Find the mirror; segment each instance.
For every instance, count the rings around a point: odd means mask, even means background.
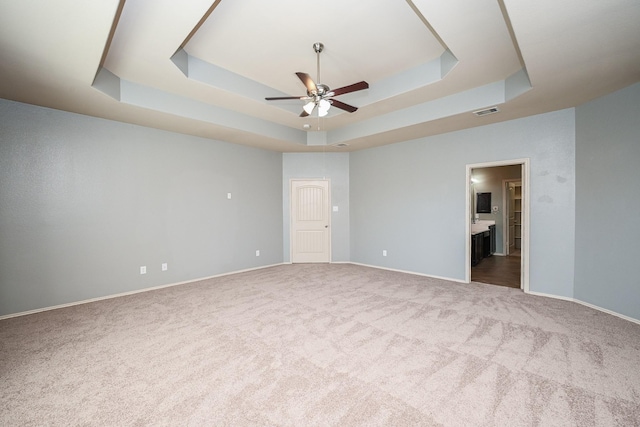
[[[486,192],[484,193],[477,193],[476,213],[491,213],[491,192]]]

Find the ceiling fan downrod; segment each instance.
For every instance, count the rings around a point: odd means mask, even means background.
[[[320,74],[320,53],[323,51],[324,47],[323,43],[319,42],[317,42],[313,44],[313,48],[317,55],[317,83],[321,83]]]

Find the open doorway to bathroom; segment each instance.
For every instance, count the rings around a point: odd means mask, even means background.
[[[468,196],[467,209],[468,228],[467,239],[467,281],[484,283],[528,290],[528,178],[528,159],[512,161],[467,165]]]

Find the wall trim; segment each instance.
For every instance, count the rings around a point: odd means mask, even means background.
[[[11,318],[18,317],[84,304],[131,295],[183,285],[205,280],[269,268],[282,265],[292,265],[291,261],[234,271],[170,284],[162,285],[100,297],[58,305],[0,316],[0,321]],[[574,298],[532,291],[523,291],[527,294],[572,302],[591,308],[636,324],[640,324],[640,320]],[[456,279],[440,276],[431,275],[410,271],[395,269],[355,262],[348,261],[330,262],[330,264],[349,264],[378,269],[449,281],[466,284],[471,283],[460,279]]]
[[[378,266],[354,262],[348,262],[348,263],[361,266],[373,268],[390,271],[409,274],[431,278],[449,281],[466,284],[470,283],[465,281],[465,280],[433,275],[404,270],[395,269]]]
[[[146,288],[115,294],[78,301],[52,306],[0,316],[0,321],[11,318],[24,316],[32,314],[64,308],[79,305],[105,300],[141,293],[177,286],[183,285],[205,280],[222,277],[235,274],[264,269],[285,264],[287,263],[278,263],[276,264],[262,266],[240,270],[205,277],[174,283]]]
[[[611,310],[607,309],[576,299],[574,299],[574,302],[599,311],[615,316],[620,318],[640,325],[640,320],[615,312]]]
[[[633,323],[640,324],[640,320],[585,302],[574,298],[538,292],[532,291],[523,291],[524,293],[532,295],[556,299],[580,304],[599,311],[615,316]],[[350,264],[373,268],[390,271],[403,273],[449,281],[466,284],[475,283],[477,282],[467,282],[464,280],[432,275],[410,271],[389,268],[367,264],[354,262],[338,262],[341,264]]]
[[[582,305],[614,316],[630,322],[635,323],[640,325],[640,320],[624,315],[602,307],[573,298],[554,295],[550,294],[531,291],[525,292],[532,295],[545,297],[573,302]]]
[[[533,291],[525,291],[525,293],[537,296],[539,296],[556,299],[572,302],[575,302],[574,298],[562,296],[545,293]]]

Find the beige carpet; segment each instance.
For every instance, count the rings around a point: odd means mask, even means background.
[[[640,426],[640,325],[568,302],[527,295],[516,289],[480,284],[467,285],[351,265],[288,265],[0,321],[0,426],[73,426],[77,425],[158,426],[495,426]]]

